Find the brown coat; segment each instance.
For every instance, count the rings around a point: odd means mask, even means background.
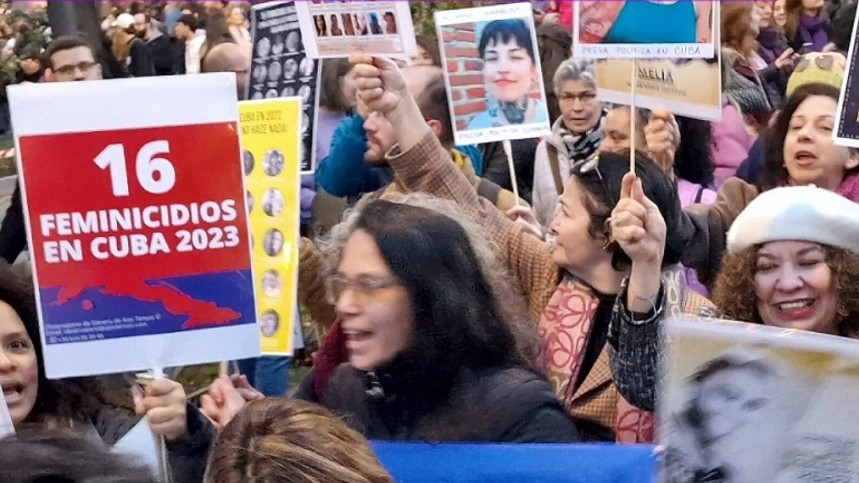
[[[487,200],[480,198],[472,185],[449,161],[449,156],[429,130],[423,140],[407,152],[389,156],[389,162],[402,182],[412,190],[424,192],[455,201],[467,212],[480,222],[497,243],[508,267],[523,293],[527,295],[532,318],[538,321],[560,281],[562,273],[552,260],[550,245],[523,231],[522,226],[511,221]],[[568,412],[575,417],[595,421],[608,428],[613,427],[617,393],[612,382],[608,354],[605,349],[600,355],[590,372],[571,400],[567,408]]]

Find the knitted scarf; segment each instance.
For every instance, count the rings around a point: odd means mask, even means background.
[[[561,121],[560,126],[560,136],[566,147],[570,158],[573,162],[587,159],[596,152],[603,139],[604,122],[607,111],[603,110],[597,123],[593,128],[583,133],[571,133]]]

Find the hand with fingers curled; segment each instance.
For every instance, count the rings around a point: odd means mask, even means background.
[[[621,191],[621,197],[613,211],[610,219],[611,235],[613,239],[630,258],[634,264],[643,264],[657,267],[661,265],[664,252],[667,231],[665,222],[656,204],[646,197],[640,180],[632,173],[627,173],[622,180]]]
[[[531,208],[525,206],[517,205],[507,211],[506,214],[507,218],[523,226],[525,232],[531,234],[540,239],[543,239],[543,230]]]
[[[408,94],[405,81],[396,63],[390,59],[371,55],[365,52],[355,52],[349,56],[349,61],[354,67],[353,69],[357,86],[357,96],[359,103],[363,103],[369,111],[374,111],[386,115],[395,109]]]
[[[140,417],[146,417],[154,434],[167,440],[172,441],[186,434],[187,430],[187,422],[186,395],[183,387],[180,383],[164,378],[158,378],[146,384],[142,391],[136,386],[133,390],[133,397],[136,414]]]
[[[645,139],[649,156],[653,160],[666,171],[672,168],[674,163],[674,158],[679,146],[681,138],[678,124],[674,116],[670,112],[663,110],[653,110],[649,118],[648,122],[644,128]]]
[[[235,416],[244,406],[247,402],[265,397],[250,385],[246,377],[242,375],[234,375],[229,377],[221,376],[213,382],[207,394],[201,396],[201,412],[210,420],[217,431],[221,431]]]

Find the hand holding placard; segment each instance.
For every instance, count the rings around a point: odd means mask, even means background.
[[[162,377],[153,380],[146,385],[142,391],[137,387],[133,387],[133,397],[136,414],[141,417],[146,417],[154,434],[164,438],[168,441],[172,441],[184,435],[187,431],[186,401],[184,388],[180,383]]]
[[[627,306],[632,311],[646,313],[654,307],[653,299],[659,293],[661,268],[667,232],[666,225],[657,205],[646,197],[640,180],[632,173],[627,173],[622,180],[621,191],[621,198],[613,210],[610,220],[611,237],[630,258],[633,263],[628,285]]]

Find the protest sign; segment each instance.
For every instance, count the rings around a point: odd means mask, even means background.
[[[10,413],[4,397],[0,397],[0,440],[8,436],[16,434],[14,428]],[[2,390],[1,386],[0,390]]]
[[[362,51],[378,55],[414,57],[417,51],[414,29],[408,2],[396,1],[306,2],[300,1],[295,3],[298,14],[298,18],[308,54],[313,58],[328,58],[347,57],[355,51]]]
[[[752,324],[691,318],[667,321],[665,327],[669,353],[663,396],[660,402],[660,441],[666,448],[664,481],[689,481],[688,475],[711,475],[715,481],[854,481],[859,473],[859,414],[850,402],[859,397],[859,342],[849,338]]]
[[[631,105],[632,99],[630,85],[632,77],[631,68],[636,67],[635,108],[664,109],[674,114],[702,120],[715,121],[721,120],[721,79],[720,60],[718,54],[716,59],[658,59],[642,60],[610,59],[598,60],[595,64],[596,81],[599,100],[616,104]]]
[[[258,299],[258,320],[262,351],[265,355],[291,355],[297,310],[298,243],[300,209],[299,148],[301,136],[301,116],[302,106],[300,97],[279,99],[240,102],[240,113],[244,171],[246,176],[247,200],[253,245],[253,253]]]
[[[859,15],[854,20],[854,24],[847,59],[847,64],[845,70],[845,76],[839,98],[838,107],[838,123],[834,134],[836,144],[852,147],[859,148],[859,84],[859,62],[857,58],[859,51],[857,47],[857,40],[859,21]],[[824,58],[817,56],[818,62],[825,62]]]
[[[462,145],[546,136],[551,133],[531,8],[529,2],[447,11],[436,11],[435,18],[443,62],[455,142]]]
[[[316,162],[315,153],[316,114],[318,110],[321,63],[307,56],[298,23],[295,2],[275,2],[252,6],[251,17],[253,44],[253,54],[246,98],[253,100],[300,96],[302,105],[301,118],[300,168],[302,174],[309,174],[315,171]]]
[[[24,85],[9,88],[9,93],[30,252],[33,263],[46,373],[55,378],[141,370],[253,357],[259,354],[249,242],[239,147],[234,73]],[[159,92],[158,96],[140,95],[146,92]]]
[[[598,0],[574,2],[574,58],[618,58],[635,59],[664,58],[712,58],[714,54],[714,31],[718,30],[718,3],[711,0],[623,0],[611,1]]]

